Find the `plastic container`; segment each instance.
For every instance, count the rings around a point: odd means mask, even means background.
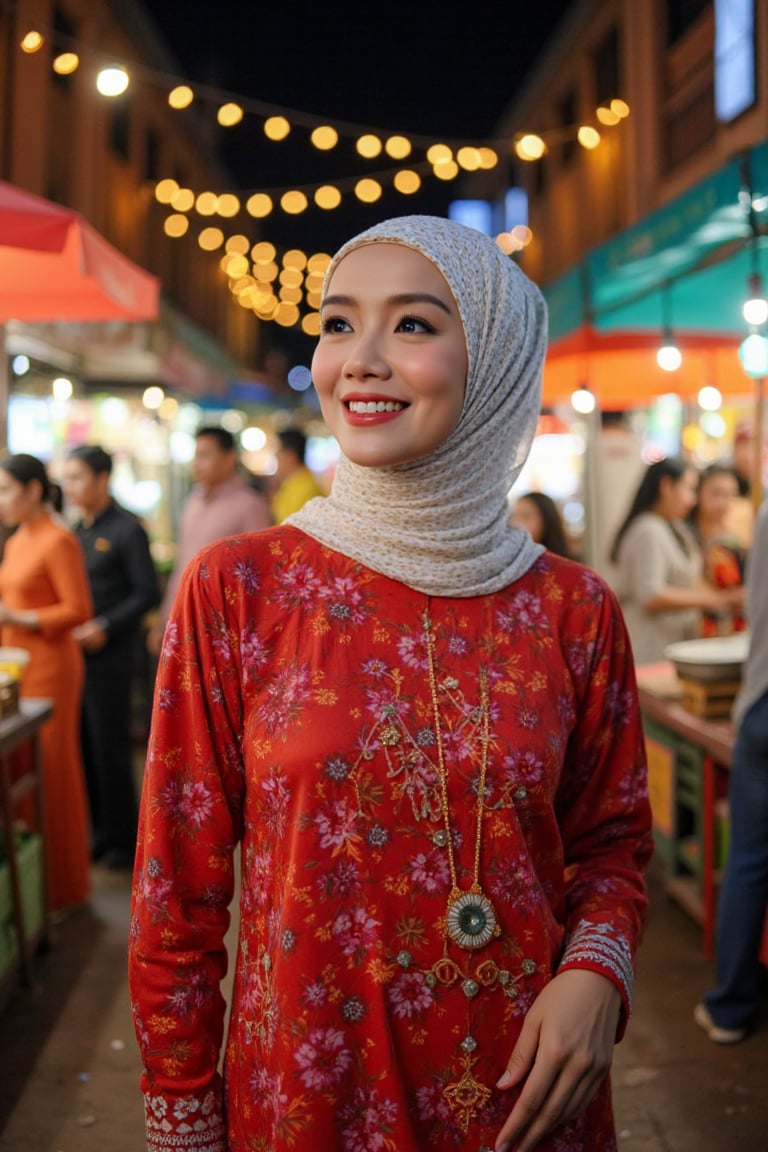
[[[11,676],[13,679],[20,680],[30,659],[30,654],[28,650],[22,648],[10,647],[0,647],[0,672],[4,672]]]

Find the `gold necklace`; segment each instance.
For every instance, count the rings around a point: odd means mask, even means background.
[[[438,770],[445,836],[451,881],[451,889],[448,897],[445,921],[445,934],[462,949],[471,950],[482,948],[501,933],[492,900],[483,892],[479,881],[490,733],[490,699],[487,669],[480,667],[481,715],[481,762],[477,801],[476,831],[472,881],[468,890],[463,890],[459,887],[450,817],[447,780],[434,659],[434,636],[430,616],[425,611],[423,619],[428,661],[428,675],[432,702],[437,748]]]

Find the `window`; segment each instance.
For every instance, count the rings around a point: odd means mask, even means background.
[[[727,124],[755,103],[756,96],[755,6],[753,0],[715,0],[715,103],[717,119]]]
[[[110,147],[113,153],[127,160],[130,154],[130,100],[124,95],[113,100],[112,115],[110,125]]]
[[[667,43],[669,47],[676,42],[711,4],[711,0],[667,0]]]

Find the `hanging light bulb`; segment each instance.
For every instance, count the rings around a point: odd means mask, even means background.
[[[114,98],[123,94],[128,88],[130,81],[129,75],[125,68],[116,65],[102,68],[99,72],[96,79],[96,87],[101,95]]]
[[[768,376],[768,338],[754,331],[744,339],[739,348],[739,356],[743,367],[747,374],[754,378],[763,378]]]
[[[670,286],[668,282],[664,287],[661,301],[662,305],[662,327],[663,331],[662,344],[658,350],[656,356],[658,366],[663,370],[669,372],[677,371],[680,367],[682,362],[682,354],[673,337],[672,332],[671,302],[670,295]]]
[[[672,372],[680,368],[682,361],[682,355],[672,336],[671,332],[668,328],[665,332],[662,345],[657,352],[656,357],[659,367],[665,371]]]
[[[587,386],[582,385],[572,393],[570,398],[571,404],[575,411],[582,415],[587,415],[594,411],[596,404],[596,399],[594,393]]]
[[[748,297],[743,306],[742,311],[746,323],[753,327],[758,327],[768,322],[768,301],[765,297],[762,279],[760,273],[754,273],[749,276],[748,289]]]

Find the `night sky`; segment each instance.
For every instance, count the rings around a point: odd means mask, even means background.
[[[231,98],[248,98],[315,115],[333,124],[361,125],[383,136],[396,134],[480,143],[491,138],[500,116],[574,0],[521,0],[465,2],[458,15],[446,4],[415,0],[357,1],[354,5],[280,2],[269,6],[236,0],[191,6],[189,0],[142,0],[183,75]],[[214,138],[221,143],[220,157],[234,177],[233,191],[274,191],[305,184],[371,175],[394,164],[387,156],[363,162],[348,140],[329,153],[320,153],[308,143],[309,127],[296,127],[286,142],[276,144],[264,139],[262,118],[248,115],[237,127],[227,130],[214,126]],[[345,195],[343,208],[327,213],[313,206],[299,218],[275,210],[263,226],[264,235],[278,246],[332,251],[351,235],[382,218],[412,212],[446,213],[449,201],[457,197],[458,181],[446,183],[427,176],[418,195],[406,197],[390,190],[375,206],[359,205],[352,194]],[[205,114],[216,115],[212,104]]]

